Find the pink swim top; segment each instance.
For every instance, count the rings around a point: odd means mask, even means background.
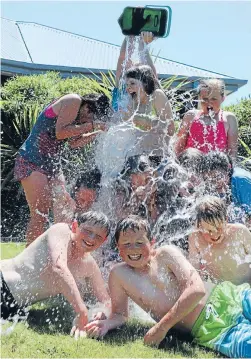
[[[224,111],[220,110],[219,115],[219,120],[216,125],[208,125],[204,124],[200,118],[201,112],[195,117],[190,127],[189,135],[187,141],[186,148],[196,148],[202,152],[206,153],[217,150],[223,152],[227,152],[227,137],[224,125],[223,116],[223,112]]]

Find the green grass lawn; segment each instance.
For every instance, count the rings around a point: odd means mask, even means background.
[[[66,304],[61,296],[32,306],[26,323],[18,323],[8,335],[2,335],[1,340],[1,357],[6,358],[115,358],[165,358],[169,357],[180,358],[184,357],[197,358],[213,358],[218,356],[215,353],[201,348],[195,345],[186,337],[182,337],[174,333],[170,333],[159,349],[150,348],[143,345],[143,337],[146,332],[150,328],[151,324],[132,319],[128,324],[121,328],[110,332],[104,339],[99,341],[87,338],[76,341],[69,336],[73,317],[73,313],[69,305]],[[1,245],[2,259],[10,258],[16,255],[24,248],[24,244],[5,243]],[[7,323],[1,326],[4,332],[12,323]]]

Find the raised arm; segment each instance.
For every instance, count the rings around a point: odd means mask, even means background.
[[[140,59],[140,63],[143,64],[150,66],[153,71],[154,75],[155,75],[156,79],[158,78],[156,69],[151,56],[149,52],[149,48],[146,46],[149,44],[154,40],[154,37],[152,33],[150,32],[142,32],[140,35],[139,51]]]
[[[168,123],[167,132],[168,136],[173,136],[174,134],[174,130],[175,130],[172,112],[172,110],[168,99],[164,92],[160,89],[156,89],[154,95],[154,106],[158,117],[161,121],[165,121]]]
[[[192,121],[194,117],[194,112],[192,111],[188,111],[184,116],[180,126],[179,130],[177,134],[177,138],[176,143],[174,149],[177,157],[184,151],[186,146],[190,128]]]
[[[236,160],[237,153],[238,147],[238,125],[237,120],[234,114],[230,113],[228,113],[227,116],[227,120],[229,127],[227,135],[228,149],[228,153],[233,160],[234,163]]]
[[[119,82],[124,71],[126,71],[133,66],[132,60],[132,56],[135,46],[135,36],[128,36],[123,42],[120,50],[120,54],[118,59],[116,73],[116,87],[119,87]],[[145,65],[149,65],[152,69],[157,79],[157,74],[156,69],[154,65],[147,46],[145,46],[149,44],[153,41],[154,37],[151,32],[142,32],[140,36],[139,48],[140,64]],[[126,50],[128,45],[128,51]]]
[[[125,37],[121,46],[120,52],[117,64],[116,75],[116,87],[119,87],[119,82],[122,75],[124,71],[125,71],[132,66],[132,62],[131,59],[133,51],[133,36],[129,36],[128,38]],[[126,58],[126,54],[127,40],[128,42],[128,53]]]
[[[67,300],[70,303],[77,314],[77,319],[75,328],[73,332],[77,330],[83,330],[88,321],[88,312],[86,307],[81,297],[78,287],[74,278],[72,274],[67,265],[68,260],[67,255],[68,251],[68,247],[70,243],[70,236],[69,225],[61,223],[53,226],[53,230],[50,231],[47,237],[48,249],[48,253],[50,260],[50,267],[52,274],[55,279],[55,285],[59,287],[60,291]]]
[[[93,127],[92,123],[87,123],[78,125],[73,123],[77,117],[81,104],[81,99],[79,95],[74,94],[70,94],[62,97],[60,101],[61,101],[61,105],[57,119],[56,126],[56,136],[58,140],[62,140],[76,136],[82,135],[83,133],[87,133],[93,131]]]
[[[89,337],[102,337],[110,330],[118,327],[124,324],[128,317],[128,297],[122,285],[118,274],[119,270],[118,266],[115,266],[111,271],[109,278],[109,287],[112,305],[112,310],[109,319],[103,320],[97,320],[86,325],[86,331]]]
[[[153,328],[149,330],[144,339],[145,344],[152,345],[158,345],[164,338],[169,330],[192,311],[205,294],[205,290],[204,285],[198,273],[177,248],[173,246],[167,246],[162,248],[162,253],[167,266],[173,273],[177,279],[180,288],[182,293],[177,301],[174,305]]]

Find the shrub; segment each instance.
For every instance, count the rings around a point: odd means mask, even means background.
[[[237,103],[229,106],[224,106],[224,110],[232,112],[235,114],[238,120],[239,136],[239,141],[238,154],[243,157],[250,159],[251,159],[251,97],[249,94],[249,97],[243,99]]]

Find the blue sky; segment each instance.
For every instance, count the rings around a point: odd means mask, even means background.
[[[156,5],[167,5],[171,6],[173,13],[172,25],[169,37],[157,40],[153,45],[154,54],[160,51],[159,55],[166,58],[202,68],[246,80],[250,82],[237,92],[227,98],[226,104],[234,103],[241,98],[251,94],[251,23],[250,19],[251,1],[174,1],[166,2],[160,1],[138,2],[110,1],[2,1],[1,8],[1,16],[10,19],[14,20],[35,22],[116,44],[121,44],[123,39],[117,20],[126,6],[143,6],[147,4]]]

